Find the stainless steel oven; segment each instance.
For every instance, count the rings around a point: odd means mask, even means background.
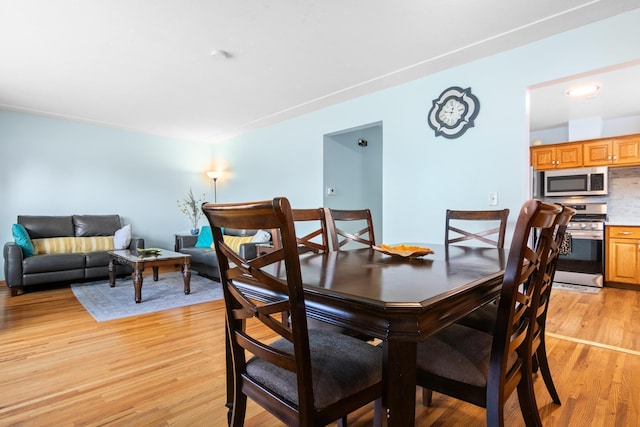
[[[604,255],[604,223],[607,213],[606,203],[591,203],[571,204],[567,204],[576,209],[577,213],[567,227],[567,234],[560,252],[554,282],[597,287],[603,287]]]

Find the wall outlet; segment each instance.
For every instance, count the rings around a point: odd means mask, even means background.
[[[489,193],[489,205],[492,206],[497,206],[498,204],[498,193],[496,192],[491,192],[493,193]]]
[[[335,188],[329,186],[326,188],[326,192],[327,196],[335,196]]]

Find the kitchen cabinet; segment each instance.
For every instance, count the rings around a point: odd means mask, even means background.
[[[640,133],[622,136],[555,144],[542,145],[530,147],[530,154],[531,166],[540,171],[555,169],[562,169],[601,166],[640,166]]]
[[[606,263],[605,282],[614,282],[637,285],[640,290],[640,227],[636,226],[607,226],[605,229],[605,238],[606,250],[605,255]]]
[[[583,160],[584,166],[623,166],[640,164],[640,135],[630,135],[626,136],[589,141],[584,143],[584,158]]]
[[[536,146],[530,148],[531,162],[532,166],[537,170],[545,170],[582,167],[583,148],[581,143],[565,143],[557,144]]]

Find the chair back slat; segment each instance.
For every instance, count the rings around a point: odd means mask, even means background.
[[[507,221],[509,213],[509,209],[497,210],[452,210],[448,209],[446,212],[445,235],[445,245],[453,244],[472,240],[476,240],[491,246],[503,248],[505,239]],[[473,231],[460,228],[463,222],[470,224],[476,223],[484,225],[489,224],[486,229],[479,231]],[[492,226],[497,222],[497,226]],[[492,238],[486,237],[491,236]]]
[[[317,222],[318,228],[302,236],[298,233],[297,238],[298,250],[300,254],[308,252],[321,253],[329,250],[328,231],[324,208],[317,208],[313,209],[292,209],[293,221],[299,225],[303,225],[299,223],[308,223]]]
[[[370,247],[375,246],[376,242],[372,218],[371,213],[369,209],[353,210],[341,210],[325,208],[324,207],[332,243],[332,247],[334,251],[338,251],[348,244],[353,242]],[[364,227],[357,231],[346,230],[346,227],[359,228],[358,224],[364,222]]]

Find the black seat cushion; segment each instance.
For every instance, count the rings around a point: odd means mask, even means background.
[[[320,330],[309,330],[309,341],[311,353],[312,374],[314,395],[314,403],[317,409],[321,409],[343,398],[381,381],[382,363],[382,353],[381,349],[349,336]],[[298,405],[298,399],[296,377],[293,373],[257,358],[252,358],[247,365],[247,373],[253,379],[294,404]],[[272,343],[273,347],[291,354],[293,350],[293,344],[284,338]]]
[[[463,325],[453,324],[437,334],[418,344],[417,366],[418,370],[436,375],[441,377],[474,385],[480,387],[486,387],[493,336],[491,335]],[[508,367],[513,366],[517,360],[517,355],[514,351],[508,358]]]

